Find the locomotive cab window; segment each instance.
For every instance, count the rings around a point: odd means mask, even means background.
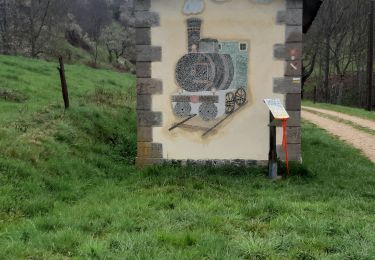
[[[239,50],[242,51],[247,51],[248,45],[247,47],[247,43],[240,43],[239,46]]]

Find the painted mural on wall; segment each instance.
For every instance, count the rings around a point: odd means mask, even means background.
[[[176,82],[179,89],[172,97],[172,106],[174,114],[180,121],[173,125],[170,130],[172,130],[178,127],[187,126],[186,122],[192,119],[196,120],[198,117],[201,122],[195,128],[199,128],[204,131],[204,136],[219,126],[220,124],[247,103],[248,66],[249,60],[249,42],[245,40],[231,41],[221,41],[220,39],[204,38],[201,35],[202,20],[198,18],[189,18],[187,21],[187,53],[178,60],[175,71]],[[194,128],[194,124],[189,127]]]

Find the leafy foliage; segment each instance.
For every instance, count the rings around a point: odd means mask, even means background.
[[[90,56],[90,63],[97,68],[102,63],[116,63],[120,57],[126,61],[134,60],[134,49],[135,41],[133,0],[92,0],[88,1],[74,0],[59,1],[55,0],[31,0],[27,1],[8,0],[0,2],[0,54],[19,54],[39,58],[55,58],[62,54],[66,60],[77,60],[70,57],[75,54],[66,45],[74,46]],[[103,51],[108,52],[103,60]]]

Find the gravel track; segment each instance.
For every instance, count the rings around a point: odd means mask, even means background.
[[[365,156],[375,163],[375,136],[365,132],[358,130],[347,124],[338,122],[318,115],[307,111],[302,110],[302,118],[326,130],[333,135],[362,151]],[[331,111],[327,111],[319,109],[312,109],[309,107],[305,109],[307,109],[318,112],[323,113],[344,119],[344,120],[351,121],[356,124],[375,130],[375,126],[368,123],[374,124],[374,122],[351,116],[343,115],[343,114]]]
[[[302,108],[304,109],[308,109],[308,110],[317,112],[340,118],[341,119],[348,121],[350,121],[358,125],[363,127],[368,128],[375,131],[375,121],[373,121],[361,118],[354,116],[349,115],[342,113],[324,109],[320,109],[311,107],[307,107],[303,106]]]

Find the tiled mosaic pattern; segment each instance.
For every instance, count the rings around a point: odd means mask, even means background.
[[[187,47],[188,54],[185,55],[177,62],[175,74],[177,83],[180,88],[179,93],[172,96],[172,104],[174,112],[177,117],[187,117],[193,114],[199,114],[200,118],[206,121],[211,121],[234,111],[234,104],[243,105],[246,100],[246,93],[248,80],[249,44],[245,41],[220,41],[216,39],[206,38],[201,39],[201,32],[202,20],[195,18],[191,18],[187,20],[188,49]],[[239,100],[235,100],[238,96]]]

